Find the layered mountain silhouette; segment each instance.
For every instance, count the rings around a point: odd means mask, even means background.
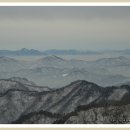
[[[130,115],[130,61],[128,58],[121,56],[109,58],[103,58],[96,60],[90,61],[75,59],[67,59],[54,55],[49,55],[38,58],[32,61],[28,61],[5,56],[0,56],[0,123],[3,124],[8,123],[29,124],[40,124],[65,124],[102,124],[129,123]],[[35,50],[27,50],[25,48],[17,52],[20,55],[25,52],[28,55],[32,53],[39,53]]]
[[[40,86],[44,85],[46,86],[50,86],[53,88],[59,88],[68,84],[73,81],[78,80],[85,80],[96,83],[97,84],[101,86],[106,86],[117,85],[121,83],[126,83],[130,81],[130,59],[129,59],[125,57],[105,58],[93,61],[89,61],[74,59],[67,60],[57,56],[53,55],[49,56],[48,56],[32,61],[27,61],[17,60],[13,58],[7,57],[4,56],[0,57],[0,79],[8,78],[13,77],[24,77],[32,81],[33,81]]]
[[[88,50],[84,51],[74,50],[53,50],[55,49],[51,50],[39,51],[40,50],[32,49],[23,48],[19,50],[0,50],[0,56],[26,56],[30,55],[28,56],[33,55],[31,56],[37,55],[35,56],[40,55],[87,55],[100,54],[100,52]]]
[[[33,55],[44,55],[44,53],[34,49],[29,49],[23,48],[19,50],[10,51],[12,50],[0,50],[0,55],[3,56],[20,56]]]
[[[13,58],[2,56],[0,58],[0,72],[9,72],[16,71],[20,69],[24,69],[24,66],[20,61],[16,60]]]
[[[0,56],[22,56],[33,55],[31,56],[38,55],[94,55],[103,54],[107,53],[118,54],[122,55],[125,54],[129,55],[130,53],[130,49],[124,50],[112,50],[100,51],[84,50],[77,50],[73,49],[65,50],[60,50],[54,49],[50,50],[40,51],[35,49],[31,49],[23,48],[19,50],[0,50]]]
[[[130,85],[123,85],[116,87],[117,86],[103,87],[99,86],[94,83],[83,80],[78,80],[73,82],[66,86],[62,87],[58,89],[50,89],[47,87],[40,87],[33,84],[27,83],[31,81],[26,81],[26,82],[19,78],[17,79],[16,77],[11,79],[4,79],[0,80],[0,124],[7,123],[49,123],[105,123],[114,123],[115,117],[113,119],[109,120],[111,116],[117,112],[116,109],[119,108],[119,113],[121,113],[120,118],[128,120],[129,114],[130,92]],[[126,111],[122,113],[123,109],[123,105]],[[117,119],[115,123],[119,123]],[[128,121],[123,123],[130,123]],[[105,119],[108,117],[108,120]],[[99,117],[101,118],[99,121]]]

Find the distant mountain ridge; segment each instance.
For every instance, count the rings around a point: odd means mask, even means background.
[[[25,68],[24,65],[25,64],[23,64],[17,60],[16,59],[5,56],[0,56],[0,72],[9,71],[9,72],[14,71],[16,71],[20,69],[24,69]]]
[[[0,56],[18,56],[33,55],[74,55],[89,54],[99,54],[99,52],[87,50],[86,51],[72,50],[49,50],[41,51],[33,49],[29,49],[23,48],[22,49],[13,51],[9,50],[0,50]]]
[[[29,56],[34,55],[93,55],[102,54],[106,52],[112,53],[116,52],[114,53],[126,54],[130,54],[130,50],[129,49],[125,50],[112,50],[100,51],[84,50],[77,50],[73,49],[63,50],[53,49],[49,50],[41,51],[35,49],[31,49],[23,48],[19,50],[0,50],[0,56],[22,56],[31,55]]]
[[[66,85],[73,81],[78,80],[85,80],[93,82],[101,86],[107,86],[116,85],[122,83],[126,83],[130,81],[130,59],[127,58],[122,56],[111,58],[103,58],[98,60],[92,61],[79,60],[77,59],[68,60],[55,55],[50,55],[35,60],[32,62],[28,62],[20,60],[16,60],[15,58],[11,58],[6,56],[1,56],[0,59],[0,79],[14,77],[24,77],[40,85],[44,84],[44,85],[53,87],[54,88],[58,88]],[[125,73],[129,73],[126,77]],[[122,68],[125,69],[122,73]],[[117,70],[117,73],[113,73],[116,72]]]
[[[0,50],[0,56],[19,56],[32,55],[44,55],[44,53],[37,50],[31,49],[21,48],[23,49],[11,51],[12,50]]]

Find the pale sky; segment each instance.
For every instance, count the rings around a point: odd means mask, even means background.
[[[90,49],[90,50],[123,49],[130,49],[130,7],[0,7],[0,50],[4,49],[15,50],[23,48],[44,50],[53,49],[81,49],[86,50]]]

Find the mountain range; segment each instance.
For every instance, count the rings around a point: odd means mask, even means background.
[[[103,86],[108,86],[117,85],[121,83],[126,83],[130,81],[130,59],[127,58],[122,56],[117,57],[113,58],[104,58],[92,61],[87,61],[83,60],[73,59],[68,60],[54,55],[50,56],[47,56],[30,62],[28,61],[17,60],[13,58],[2,56],[0,58],[0,79],[8,78],[13,77],[17,77],[26,78],[30,80],[35,82],[36,84],[40,86],[44,84],[46,86],[50,86],[53,88],[58,88],[62,86],[65,86],[71,82],[77,80],[85,80],[96,83],[97,84]]]
[[[13,58],[5,56],[0,56],[0,123],[3,124],[114,124],[129,123],[130,115],[130,59],[123,56],[113,57],[107,58],[103,58],[96,60],[90,61],[74,59],[67,59],[54,55],[50,55],[48,56],[44,56],[38,59],[34,59],[33,61],[28,61],[20,60]]]
[[[51,124],[55,123],[59,124],[62,123],[77,124],[82,123],[80,124],[87,123],[95,123],[93,124],[100,123],[98,124],[105,123],[119,123],[122,119],[122,123],[129,123],[128,118],[129,120],[130,114],[129,108],[130,106],[130,86],[128,85],[102,87],[94,83],[83,80],[78,80],[73,82],[66,86],[62,87],[58,89],[50,89],[47,87],[40,87],[33,84],[31,86],[30,82],[26,79],[21,79],[21,83],[19,78],[15,78],[9,79],[4,79],[0,80],[0,124],[11,123],[22,123],[33,124],[31,123],[40,124],[45,124],[43,123]],[[24,80],[24,84],[23,81]],[[25,81],[26,80],[26,84]]]
[[[126,54],[129,55],[130,53],[130,49],[122,50],[109,50],[99,51],[83,50],[76,50],[72,49],[66,50],[61,50],[53,49],[49,50],[41,51],[35,49],[31,49],[23,48],[19,50],[0,50],[0,56],[24,56],[29,55],[29,56],[33,55],[31,56],[38,55],[95,55],[107,53],[120,53],[122,56],[122,54]]]

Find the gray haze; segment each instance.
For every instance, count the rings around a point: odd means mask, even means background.
[[[41,50],[52,49],[90,49],[94,50],[111,49],[126,49],[130,48],[130,7],[0,7],[0,49],[13,49],[11,50],[19,49],[24,47],[28,48],[32,48]]]

